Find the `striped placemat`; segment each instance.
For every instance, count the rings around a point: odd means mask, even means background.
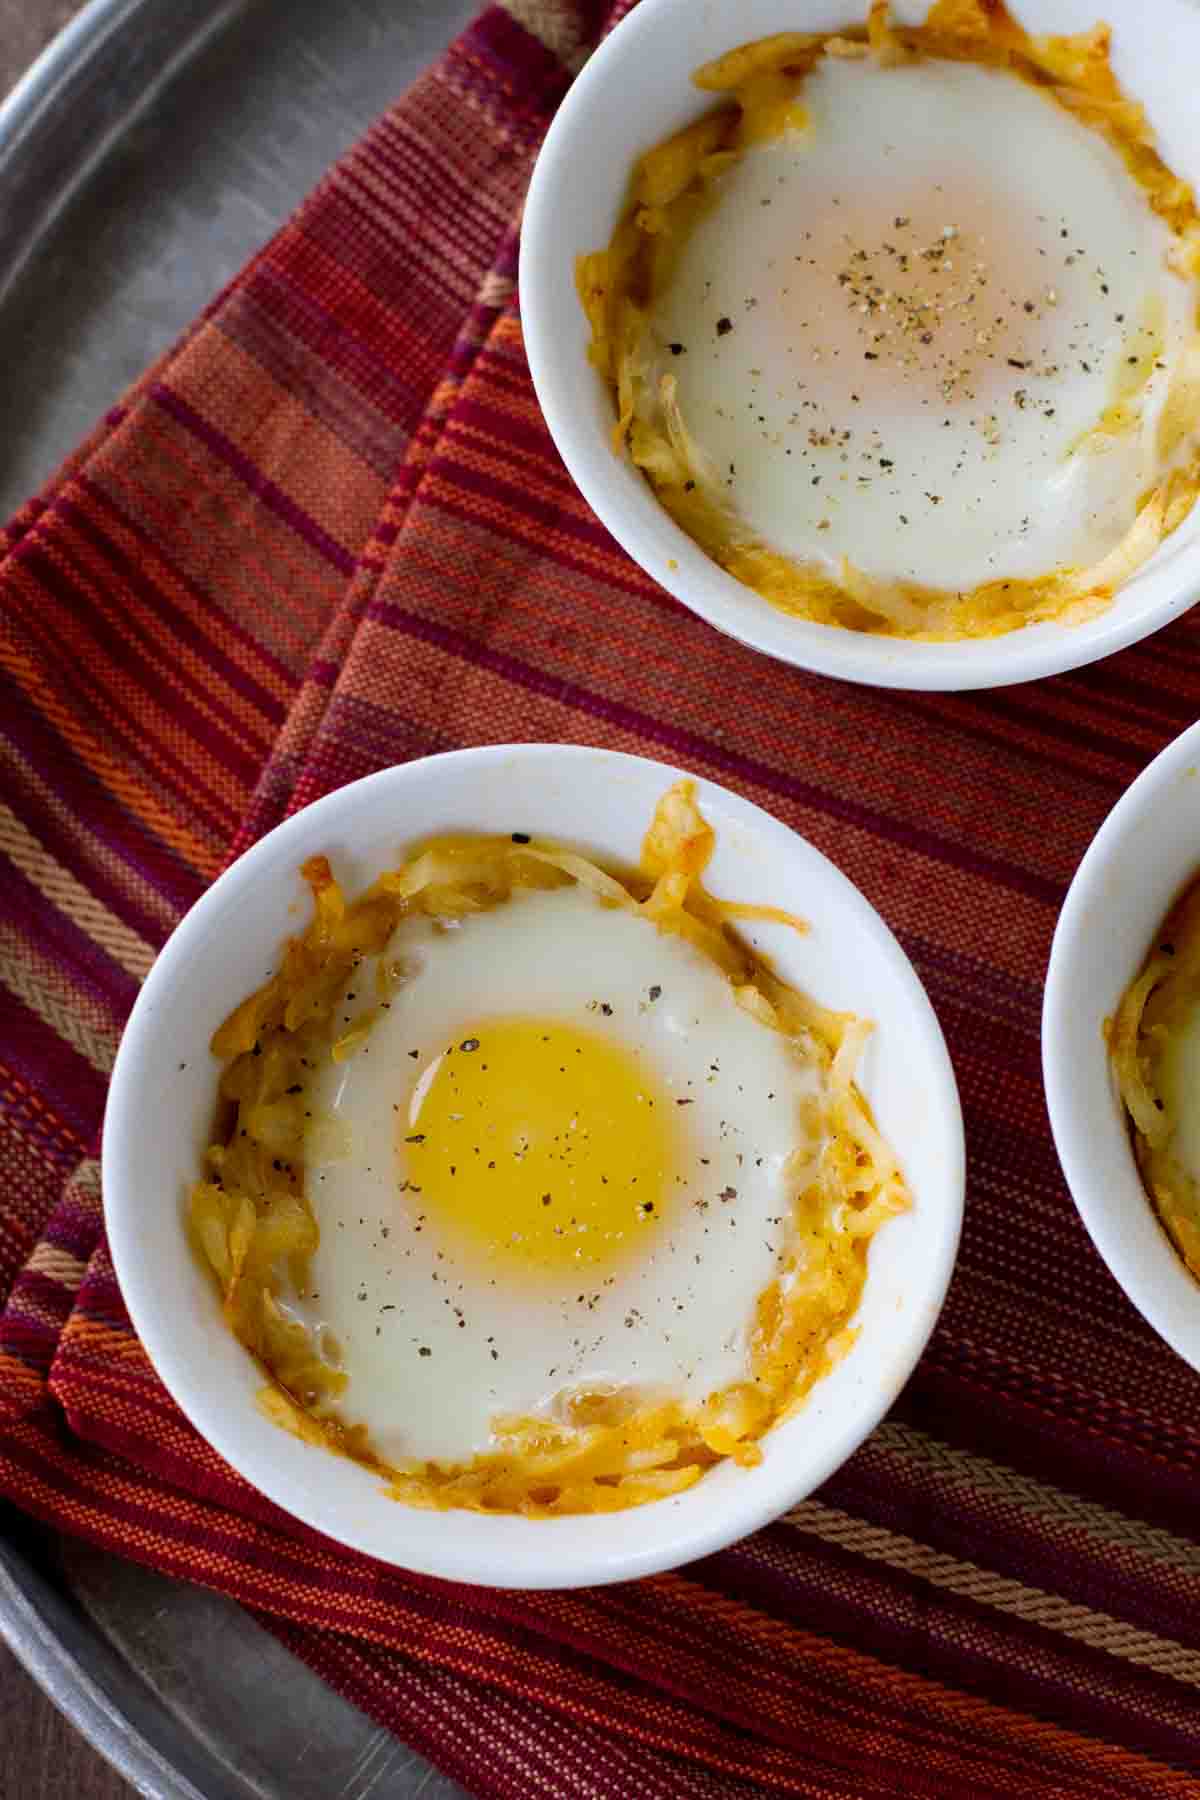
[[[1200,629],[1190,616],[1107,663],[1026,688],[948,697],[863,691],[777,666],[716,636],[624,558],[582,503],[552,449],[527,378],[514,282],[519,205],[540,136],[603,17],[578,0],[514,0],[492,7],[330,174],[312,199],[113,413],[0,540],[0,852],[0,1174],[0,1489],[53,1525],[238,1597],[341,1691],[484,1796],[1104,1796],[1200,1794],[1199,1382],[1130,1309],[1089,1246],[1060,1178],[1046,1122],[1037,1055],[1040,991],[1055,915],[1078,856],[1126,783],[1200,708]],[[551,1596],[455,1589],[346,1555],[275,1511],[214,1456],[173,1408],[129,1328],[102,1237],[96,1156],[107,1075],[137,985],[174,922],[235,852],[296,807],[356,776],[433,750],[516,739],[590,742],[679,761],[759,802],[832,856],[896,929],[939,1009],[962,1089],[971,1158],[960,1267],[932,1345],[888,1420],[832,1481],[784,1521],[686,1571],[615,1589]]]

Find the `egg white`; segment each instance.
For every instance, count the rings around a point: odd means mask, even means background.
[[[1190,287],[1165,266],[1171,238],[1109,144],[1045,95],[1003,71],[928,59],[897,67],[824,57],[802,86],[809,125],[753,147],[715,180],[716,202],[691,232],[653,316],[658,372],[676,377],[683,420],[740,518],[770,547],[835,575],[843,556],[868,574],[960,590],[1001,577],[1033,577],[1101,559],[1133,524],[1138,498],[1159,474],[1154,433],[1171,372],[1192,329]],[[1108,404],[1153,308],[1160,308],[1163,344],[1143,405],[1141,429],[1081,446]],[[928,344],[913,324],[913,296],[928,299]]]
[[[1200,1001],[1192,1006],[1179,1026],[1171,1031],[1162,1044],[1159,1077],[1163,1098],[1175,1121],[1171,1150],[1193,1182],[1200,1184]]]
[[[526,894],[448,927],[419,917],[401,922],[384,955],[406,967],[406,978],[357,1054],[315,1076],[307,1100],[315,1118],[337,1122],[314,1133],[307,1159],[307,1191],[321,1231],[308,1298],[294,1305],[299,1315],[337,1345],[349,1385],[339,1404],[344,1418],[364,1424],[382,1456],[465,1460],[488,1447],[494,1415],[545,1410],[563,1391],[630,1387],[695,1401],[748,1373],[748,1339],[756,1297],[776,1274],[790,1231],[788,1158],[805,1139],[799,1110],[824,1079],[787,1041],[743,1012],[716,965],[684,942],[574,886]],[[685,1099],[693,1158],[682,1174],[679,1202],[645,1254],[613,1269],[527,1279],[500,1268],[482,1271],[477,1255],[422,1222],[420,1198],[397,1190],[396,1106],[405,1109],[429,1065],[472,1020],[530,1014],[602,1033],[641,1059],[671,1099]],[[347,1017],[372,1001],[372,967],[363,965]]]

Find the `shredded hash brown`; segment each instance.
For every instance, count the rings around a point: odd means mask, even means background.
[[[278,972],[233,1012],[212,1038],[212,1050],[224,1063],[219,1128],[189,1202],[192,1239],[219,1286],[225,1321],[272,1378],[262,1404],[281,1426],[377,1469],[395,1498],[412,1505],[519,1513],[535,1517],[622,1509],[681,1492],[723,1457],[748,1466],[761,1460],[760,1437],[794,1410],[854,1339],[850,1323],[864,1288],[867,1244],[881,1224],[911,1204],[895,1157],[877,1129],[852,1076],[870,1025],[828,1010],[778,979],[732,932],[732,919],[768,918],[805,926],[778,910],[719,902],[700,883],[715,841],[685,781],[660,801],[641,852],[641,878],[625,884],[577,853],[537,842],[519,845],[506,838],[443,838],[429,842],[349,905],[323,856],[313,857],[301,870],[314,898],[307,931],[287,943]],[[348,1377],[325,1359],[304,1325],[283,1315],[280,1295],[303,1292],[320,1231],[305,1192],[303,1077],[318,1058],[352,1056],[370,1023],[338,1039],[331,1026],[346,983],[363,958],[383,950],[398,921],[408,913],[453,918],[503,904],[518,889],[556,887],[572,881],[691,944],[721,968],[737,1001],[767,1028],[786,1034],[823,1073],[825,1099],[817,1159],[806,1149],[793,1200],[792,1245],[780,1275],[758,1297],[748,1378],[711,1394],[698,1408],[625,1394],[571,1394],[556,1417],[496,1417],[492,1450],[461,1466],[423,1460],[385,1464],[337,1407]]]
[[[1042,90],[1108,141],[1175,238],[1172,265],[1185,278],[1200,278],[1200,222],[1191,188],[1162,163],[1142,108],[1122,94],[1109,63],[1110,30],[1105,24],[1071,37],[1029,37],[997,0],[936,0],[922,27],[901,27],[889,21],[887,0],[873,0],[866,26],[837,33],[783,33],[737,48],[694,73],[695,86],[722,99],[723,104],[645,154],[636,165],[631,199],[608,247],[577,259],[576,286],[591,329],[590,361],[613,389],[617,416],[613,445],[639,467],[673,520],[720,566],[782,611],[843,628],[915,640],[937,641],[996,636],[1047,619],[1070,625],[1096,615],[1189,513],[1200,489],[1200,451],[1171,467],[1141,499],[1128,534],[1101,560],[1087,568],[1062,568],[1035,579],[996,579],[967,591],[939,590],[900,579],[880,581],[843,559],[837,579],[816,565],[799,563],[749,535],[715,483],[681,413],[674,376],[653,379],[647,333],[654,297],[663,287],[692,223],[710,202],[712,180],[750,146],[802,121],[802,83],[821,57],[877,57],[885,66],[920,55],[1005,69]],[[1158,457],[1165,466],[1200,422],[1200,341],[1194,341],[1172,383],[1157,430]],[[1152,357],[1130,374],[1127,387],[1094,427],[1098,438],[1133,428],[1140,422],[1139,396],[1154,366]]]
[[[1106,1037],[1120,1094],[1130,1121],[1134,1148],[1143,1183],[1177,1249],[1193,1275],[1200,1279],[1200,1186],[1176,1154],[1177,1110],[1163,1075],[1163,1057],[1171,1040],[1186,1027],[1200,1000],[1200,880],[1193,880],[1168,913],[1140,973],[1124,994],[1114,1018],[1106,1023]]]

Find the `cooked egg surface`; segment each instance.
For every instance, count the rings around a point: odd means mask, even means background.
[[[672,1099],[640,1057],[602,1036],[550,1018],[500,1017],[471,1022],[465,1036],[432,1059],[413,1091],[398,1143],[399,1164],[421,1196],[422,1209],[444,1234],[477,1246],[487,1259],[547,1270],[606,1266],[644,1243],[667,1216],[675,1174],[687,1161],[687,1148]]]
[[[743,522],[772,549],[836,576],[842,557],[869,575],[952,589],[1099,561],[1132,526],[1139,498],[1161,473],[1155,432],[1169,380],[1194,325],[1192,286],[1165,266],[1172,237],[1107,142],[1044,94],[1003,71],[930,59],[899,66],[822,57],[800,90],[807,123],[750,148],[712,182],[716,198],[685,239],[670,281],[653,308],[655,372],[676,377],[682,417],[712,475]],[[1135,394],[1141,418],[1132,429],[1089,437],[1103,415]]]
[[[1175,1123],[1170,1148],[1192,1180],[1200,1184],[1200,996],[1162,1041],[1158,1071],[1161,1096]]]
[[[718,968],[681,939],[574,886],[525,894],[451,926],[415,917],[400,923],[383,956],[406,973],[356,1053],[315,1076],[307,1102],[320,1126],[308,1155],[306,1188],[322,1234],[299,1315],[337,1346],[350,1383],[338,1406],[344,1419],[363,1424],[381,1456],[464,1460],[488,1448],[495,1415],[546,1410],[563,1392],[632,1389],[695,1401],[747,1373],[748,1339],[757,1295],[779,1273],[809,1109],[822,1079],[787,1040],[745,1014]],[[345,1020],[377,1000],[370,963],[359,970]]]

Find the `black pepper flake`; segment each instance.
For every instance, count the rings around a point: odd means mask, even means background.
[[[297,1083],[288,1087],[285,1092],[289,1095],[300,1094],[303,1090],[302,1084]]]
[[[737,1198],[737,1190],[731,1186],[726,1186],[720,1193],[718,1197],[724,1202],[728,1202]]]
[[[655,1002],[661,997],[662,991],[661,985],[656,984],[649,986],[648,993],[648,997],[651,1002]]]
[[[420,1144],[426,1142],[426,1134],[420,1133],[416,1133],[406,1137],[404,1141],[411,1144]]]
[[[684,353],[685,347],[681,342],[673,342],[668,346],[673,356],[678,356]]]
[[[432,1350],[426,1346],[420,1346],[418,1353],[421,1357],[430,1357],[432,1354]]]
[[[717,320],[716,329],[717,333],[720,337],[726,335],[733,330],[733,321],[727,316],[723,316]]]
[[[513,832],[511,835],[511,841],[517,844],[528,844],[532,841],[529,834],[522,832]]]
[[[481,1041],[477,1038],[469,1038],[462,1041],[460,1045],[460,1049],[465,1052],[473,1052],[479,1049]]]
[[[1175,946],[1171,943],[1162,943],[1159,947],[1161,953],[1165,955],[1173,957],[1175,954]]]

